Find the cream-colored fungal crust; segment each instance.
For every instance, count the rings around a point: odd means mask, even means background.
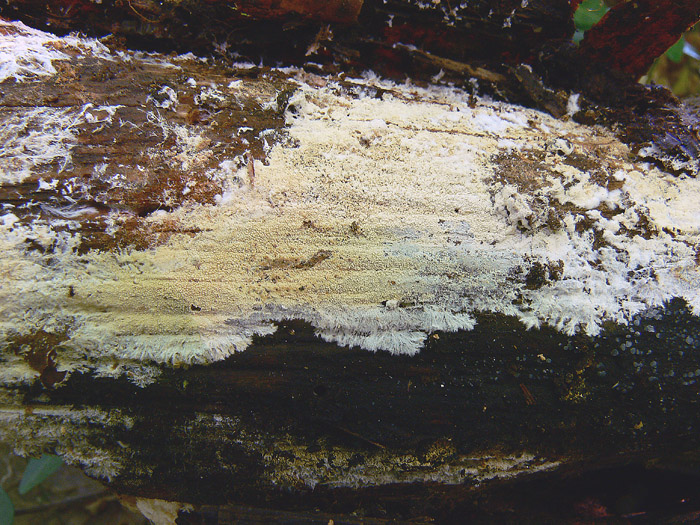
[[[117,410],[104,411],[97,409],[82,409],[63,407],[42,408],[37,406],[30,411],[20,408],[0,408],[0,431],[3,442],[12,446],[15,453],[22,456],[39,456],[47,450],[53,450],[69,464],[80,466],[89,475],[108,481],[113,480],[123,468],[123,462],[129,461],[121,457],[108,447],[104,448],[94,445],[94,436],[100,432],[128,430],[133,423],[133,419]]]
[[[268,147],[266,161],[246,166],[221,157],[220,172],[210,177],[225,182],[217,205],[189,204],[150,215],[149,222],[184,231],[147,250],[75,253],[80,234],[71,232],[72,217],[25,224],[7,209],[0,219],[0,337],[5,341],[39,330],[62,335],[58,359],[62,370],[97,366],[101,374],[131,373],[137,381],[148,382],[154,371],[136,365],[145,361],[184,363],[214,361],[246,348],[255,335],[271,334],[280,319],[302,319],[312,324],[324,340],[369,350],[415,355],[431,331],[471,330],[479,310],[518,316],[528,328],[548,324],[568,333],[598,334],[603,320],[626,323],[631,316],[674,297],[682,297],[700,314],[700,283],[695,248],[700,232],[700,180],[668,175],[648,166],[631,164],[627,148],[604,130],[557,120],[540,112],[480,98],[472,108],[467,94],[455,89],[391,83],[371,76],[341,83],[329,78],[308,83],[305,74],[286,71],[298,84],[285,113],[289,139]],[[33,161],[15,165],[6,159],[1,183],[23,180]],[[32,374],[19,358],[9,357],[3,375],[20,380]],[[208,86],[208,96],[245,89],[245,81]],[[100,118],[120,119],[121,107],[101,108]],[[196,133],[180,123],[175,140],[188,140]],[[52,248],[52,254],[27,249],[27,242]],[[66,136],[60,155],[69,156],[71,138]]]
[[[257,459],[260,481],[271,487],[337,488],[342,487],[358,488],[396,483],[436,483],[474,486],[496,478],[505,479],[557,468],[562,463],[527,453],[503,455],[496,453],[459,454],[449,440],[431,443],[421,455],[408,452],[396,454],[384,449],[366,450],[358,463],[357,451],[331,445],[313,449],[293,436],[282,433],[273,438],[241,422],[238,418],[202,413],[172,428],[173,435],[220,435],[221,439],[216,446],[221,449],[236,450]],[[55,451],[69,464],[79,466],[91,476],[108,481],[113,481],[123,475],[146,482],[152,477],[152,465],[132,449],[133,444],[114,440],[115,435],[126,433],[143,423],[114,408],[109,411],[57,406],[47,408],[38,406],[29,411],[24,408],[0,408],[0,432],[4,440],[18,455],[37,456],[47,450]],[[155,500],[149,508],[155,513],[177,510],[166,503]],[[224,462],[219,466],[224,474],[235,473],[239,465]]]
[[[454,446],[448,441],[431,443],[427,448],[425,455],[420,456],[409,452],[396,454],[383,449],[364,452],[362,461],[358,462],[356,451],[334,446],[312,451],[307,443],[301,443],[292,436],[282,435],[272,441],[261,436],[257,430],[248,428],[235,418],[200,414],[190,427],[221,431],[225,430],[231,438],[230,446],[239,447],[251,456],[260,458],[261,478],[277,487],[338,488],[342,487],[359,488],[398,483],[433,483],[477,486],[492,479],[505,479],[554,469],[562,464],[558,461],[550,461],[527,452],[515,455],[481,453],[470,455],[458,454]]]

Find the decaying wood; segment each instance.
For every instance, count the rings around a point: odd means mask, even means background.
[[[349,514],[359,509],[371,518],[441,518],[447,504],[484,487],[547,472],[574,472],[632,462],[668,464],[681,458],[694,469],[697,455],[700,274],[698,267],[698,179],[668,173],[644,162],[606,128],[572,122],[576,98],[561,118],[445,86],[390,81],[378,77],[205,61],[192,57],[111,51],[95,41],[55,37],[19,24],[2,23],[2,42],[14,51],[0,99],[0,271],[4,277],[0,295],[0,436],[22,454],[54,451],[126,495],[177,502],[152,511],[187,513],[227,504],[294,510],[316,508]]]
[[[619,2],[577,48],[570,43],[574,30],[572,14],[580,2],[576,0],[429,2],[421,0],[266,1],[248,0],[242,2],[185,0],[152,1],[74,0],[65,3],[30,0],[10,0],[0,12],[2,16],[21,19],[34,26],[62,31],[76,30],[96,36],[108,35],[134,48],[217,54],[225,59],[246,59],[255,63],[300,65],[310,62],[323,71],[359,73],[369,68],[386,77],[429,80],[436,75],[467,89],[504,100],[549,111],[558,118],[562,113],[561,101],[573,93],[581,94],[579,110],[571,116],[578,122],[608,126],[640,156],[678,174],[696,174],[700,169],[700,147],[697,116],[685,113],[673,96],[635,85],[650,64],[700,18],[697,1],[666,1]],[[524,79],[523,65],[532,70]]]
[[[634,78],[638,78],[645,74],[655,59],[677,42],[680,36],[694,25],[700,18],[700,5],[692,0],[687,0],[670,3],[649,0],[630,2],[622,2],[613,7],[601,22],[586,34],[579,53],[587,60],[597,64],[603,64],[626,74]]]

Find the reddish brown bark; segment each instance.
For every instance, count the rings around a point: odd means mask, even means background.
[[[700,2],[696,0],[636,0],[619,4],[611,9],[599,24],[586,33],[580,52],[585,59],[597,63],[599,68],[606,66],[635,78],[642,76],[656,59],[678,40],[684,32],[700,20]]]
[[[672,95],[636,86],[636,78],[700,16],[700,0],[672,0],[606,1],[615,5],[600,25],[588,32],[580,49],[572,46],[573,14],[581,0],[473,0],[469,2],[410,0],[251,0],[103,0],[98,4],[91,0],[9,0],[0,7],[0,16],[21,20],[31,26],[59,32],[75,31],[94,36],[112,35],[110,46],[147,50],[187,52],[255,63],[307,66],[312,70],[357,75],[368,69],[399,80],[408,77],[428,81],[437,75],[445,82],[475,90],[470,78],[478,82],[478,91],[515,103],[534,106],[559,116],[566,113],[569,93],[580,93],[583,112],[573,118],[614,127],[636,152],[654,144],[662,154],[650,159],[673,172],[697,173],[698,169],[697,121],[682,115]]]
[[[109,12],[122,12],[124,16],[129,14],[149,23],[163,23],[162,17],[174,9],[179,8],[192,13],[200,12],[213,5],[225,6],[228,14],[236,18],[251,17],[262,19],[278,18],[291,15],[298,15],[302,17],[327,22],[352,23],[356,21],[363,4],[363,0],[247,0],[229,2],[216,0],[175,2],[160,2],[152,0],[118,0],[96,3],[89,0],[58,0],[43,5],[50,24],[60,26],[70,21],[84,19],[91,15]],[[20,0],[9,4],[18,9],[34,6],[39,7],[42,3]]]

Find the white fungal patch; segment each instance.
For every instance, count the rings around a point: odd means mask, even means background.
[[[155,110],[147,113],[147,121],[157,129],[162,135],[164,142],[172,135],[176,143],[170,148],[155,147],[148,150],[148,154],[154,159],[158,159],[172,167],[186,171],[204,163],[211,157],[211,153],[207,148],[212,142],[188,126],[172,123],[162,116],[159,111]]]
[[[225,97],[220,90],[217,89],[210,86],[202,87],[199,93],[194,96],[194,103],[198,105],[206,104],[209,102],[221,102],[225,100]],[[238,85],[234,82],[231,82],[228,86],[228,88],[234,88]]]
[[[79,466],[89,475],[108,481],[115,479],[123,468],[122,458],[117,458],[112,451],[93,445],[94,440],[86,438],[97,427],[120,431],[134,423],[131,418],[117,410],[106,411],[90,408],[80,409],[64,407],[45,408],[37,407],[30,412],[24,409],[6,408],[0,409],[0,426],[3,430],[4,441],[13,447],[16,454],[23,456],[38,456],[46,450],[54,449],[66,463]]]
[[[108,60],[111,59],[108,49],[96,40],[80,38],[73,35],[61,38],[52,34],[31,28],[20,22],[10,22],[0,19],[0,83],[12,78],[18,82],[56,74],[53,62],[57,60],[67,60],[76,55],[90,55]]]
[[[580,109],[579,102],[580,94],[574,93],[569,96],[567,103],[567,115],[571,116],[581,110]]]
[[[280,320],[299,319],[309,322],[324,341],[370,350],[415,355],[431,332],[472,329],[477,311],[517,316],[528,327],[550,325],[566,333],[598,334],[604,321],[627,323],[631,316],[678,296],[700,314],[700,276],[696,261],[696,246],[700,240],[700,180],[668,175],[653,168],[631,164],[627,148],[606,131],[557,120],[540,112],[481,98],[472,109],[468,94],[456,89],[389,83],[369,74],[361,79],[303,83],[288,101],[286,140],[270,145],[265,163],[240,156],[210,161],[216,150],[194,128],[173,122],[155,109],[147,115],[152,132],[175,140],[173,148],[148,151],[153,161],[190,171],[201,170],[224,189],[216,205],[191,204],[149,217],[147,226],[167,225],[172,234],[159,246],[140,251],[74,253],[80,237],[64,226],[92,212],[84,207],[49,210],[50,217],[22,226],[10,212],[0,220],[0,268],[5,280],[0,292],[0,338],[4,341],[40,330],[66,335],[57,358],[64,370],[90,366],[104,373],[113,359],[126,360],[132,374],[140,362],[194,363],[215,361],[245,349],[255,336],[271,334]],[[115,115],[88,106],[40,115],[28,112],[13,122],[18,131],[0,130],[1,185],[23,180],[39,165],[55,162],[67,169],[78,122]],[[502,172],[506,159],[524,159],[528,154],[537,158],[532,176]],[[558,270],[536,286],[528,286],[526,276],[535,263]],[[606,150],[606,163],[591,171],[569,158],[597,158],[596,150]],[[9,362],[6,373],[21,380],[28,372],[18,360]],[[27,239],[53,250],[50,255],[25,250]],[[222,79],[222,85],[207,86],[207,93],[227,92],[231,79]],[[93,172],[116,177],[108,159]],[[270,96],[263,100],[274,109],[278,97]],[[143,372],[137,380],[146,383],[152,372]]]
[[[157,99],[150,95],[145,99],[156,106],[157,108],[175,110],[177,106],[178,102],[177,94],[173,88],[169,86],[163,86],[158,92]]]
[[[18,184],[31,176],[38,167],[56,163],[60,174],[71,167],[71,150],[76,146],[78,129],[85,125],[105,124],[110,123],[120,106],[95,106],[90,103],[78,108],[52,108],[52,107],[4,109],[0,113],[11,113],[3,118],[3,125],[0,129],[0,184]],[[93,128],[92,133],[100,130]]]

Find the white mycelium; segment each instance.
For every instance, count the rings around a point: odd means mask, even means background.
[[[4,341],[40,330],[64,335],[59,357],[62,370],[97,365],[101,374],[109,374],[112,358],[185,363],[214,361],[246,348],[255,335],[271,334],[280,319],[302,319],[312,324],[321,338],[340,344],[401,354],[416,354],[431,331],[471,330],[475,312],[492,312],[519,317],[528,328],[550,325],[568,333],[598,334],[604,321],[627,323],[631,316],[678,296],[700,314],[699,276],[695,249],[700,233],[700,180],[673,176],[630,161],[628,149],[605,130],[557,120],[540,112],[482,98],[471,108],[468,95],[456,89],[390,83],[369,75],[340,85],[332,79],[308,84],[300,71],[286,116],[289,140],[270,146],[266,162],[254,161],[254,184],[239,160],[220,158],[220,171],[209,176],[223,183],[217,206],[192,203],[150,216],[151,224],[167,221],[197,235],[173,234],[166,242],[147,250],[75,254],[80,235],[72,232],[70,215],[25,224],[6,208],[0,218],[0,336]],[[1,185],[27,180],[37,165],[58,159],[63,169],[70,170],[70,150],[77,139],[69,123],[91,116],[117,122],[122,108],[30,109],[26,121],[9,124],[36,131],[28,134],[0,132]],[[45,44],[27,45],[21,57],[1,66],[16,82],[51,73],[51,62],[61,58]],[[178,140],[178,166],[196,171],[205,150],[191,143],[198,131],[183,124],[169,124],[156,107],[149,109],[160,130]],[[235,98],[246,84],[228,79],[207,87],[208,96]],[[536,263],[557,270],[537,286],[528,285],[526,277]],[[3,373],[22,381],[29,373],[19,359]],[[599,158],[596,175],[566,158]],[[54,249],[50,256],[27,248],[26,239]],[[136,380],[147,382],[153,372],[132,372]],[[10,48],[8,41],[29,36],[3,36],[0,49]],[[36,40],[55,38],[20,28]],[[92,51],[73,40],[71,45],[85,53]],[[384,95],[370,96],[378,86]]]

